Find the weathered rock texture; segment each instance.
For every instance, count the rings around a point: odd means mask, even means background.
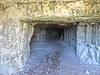
[[[75,25],[71,24],[71,25],[65,28],[64,31],[64,40],[68,45],[70,47],[74,49],[75,51],[76,49],[77,37],[77,25]]]
[[[82,23],[79,24],[77,30],[77,54],[79,57],[80,58],[84,61],[91,64],[100,64],[100,22],[96,21],[98,22],[94,22]]]
[[[17,68],[19,68],[23,67],[26,61],[27,61],[27,57],[29,54],[30,45],[29,47],[30,39],[30,38],[32,34],[31,33],[33,32],[32,25],[22,24],[18,25],[12,22],[12,21],[10,22],[14,24],[10,24],[10,26],[8,23],[4,23],[4,25],[1,25],[2,29],[0,31],[1,31],[0,40],[1,40],[0,44],[1,42],[0,47],[1,45],[0,52],[0,72],[2,72],[6,74],[10,74],[9,75],[17,70]]]
[[[29,47],[30,40],[32,36],[34,27],[32,27],[40,21],[55,21],[53,22],[59,21],[62,23],[61,21],[66,22],[75,22],[79,21],[88,20],[92,19],[95,20],[100,18],[100,0],[63,0],[65,1],[60,0],[54,1],[48,0],[42,1],[24,0],[0,0],[0,72],[6,75],[10,75],[18,70],[18,68],[22,68],[27,60],[28,56],[30,53],[30,45]],[[84,47],[87,48],[88,48],[86,44],[84,42],[84,45],[82,44],[82,49],[79,48],[80,46],[81,48],[80,44],[83,41],[84,37],[80,37],[85,33],[82,33],[82,31],[84,27],[80,26],[78,26],[78,39],[79,39],[78,43],[78,47],[77,49],[79,49],[83,51]],[[90,45],[89,46],[89,50],[91,49],[90,46],[94,48],[98,51],[94,52],[94,53],[98,53],[99,52],[99,48],[95,42],[94,39],[92,40],[93,44],[96,44],[96,48],[95,45]],[[87,27],[88,34],[92,34],[89,32],[91,32],[91,28],[89,24]],[[93,38],[96,38],[94,37],[95,34],[93,34]],[[88,37],[90,36],[85,36],[88,38],[87,41],[89,38]],[[82,55],[78,53],[78,56]],[[97,59],[98,61],[99,63],[99,59]],[[92,32],[96,32],[94,31],[92,31]],[[87,53],[86,56],[88,56]],[[95,56],[98,57],[98,56],[99,55]],[[90,58],[89,61],[91,61]],[[90,27],[90,31],[89,29]],[[95,49],[93,50],[95,51]],[[98,44],[99,46],[99,43]]]

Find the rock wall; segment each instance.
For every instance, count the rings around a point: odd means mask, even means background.
[[[64,40],[69,47],[74,48],[72,49],[76,51],[76,47],[77,39],[77,25],[72,24],[72,25],[65,28],[64,31]]]
[[[77,32],[77,55],[81,60],[87,62],[85,63],[94,64],[100,64],[100,23],[98,22],[90,22],[86,23],[81,23],[78,25]]]
[[[33,44],[33,41],[44,41],[45,39],[45,31],[46,33],[45,29],[45,25],[40,25],[42,24],[38,25],[35,25],[34,28],[34,33],[32,37],[32,40],[31,40]]]
[[[74,19],[72,20],[77,19],[79,18],[77,17],[96,17],[100,16],[100,10],[99,12],[100,6],[99,8],[100,4],[100,1],[98,0],[59,0],[61,1],[57,0],[45,0],[43,1],[39,0],[41,1],[35,0],[36,1],[32,0],[33,1],[29,0],[20,0],[22,1],[16,0],[18,1],[12,0],[8,0],[10,1],[2,0],[4,1],[0,1],[0,10],[1,10],[0,14],[2,14],[6,13],[7,10],[12,11],[11,15],[19,18],[17,19],[25,19],[29,18],[35,20],[33,19],[37,20],[36,19],[42,20],[43,19],[47,20],[47,18],[50,19],[55,20],[59,18],[57,17],[64,18],[69,18],[66,20]],[[20,15],[15,15],[18,14]],[[75,18],[76,17],[78,18]]]
[[[33,29],[34,29],[32,25],[35,25],[31,22],[35,21],[40,20],[38,21],[45,20],[50,21],[48,20],[57,21],[62,21],[64,22],[69,21],[73,22],[73,20],[77,20],[77,21],[86,19],[95,18],[99,18],[100,14],[99,12],[100,7],[100,3],[99,0],[96,1],[98,2],[88,3],[92,0],[87,1],[89,0],[84,1],[82,0],[79,1],[75,0],[69,0],[61,1],[63,0],[57,1],[59,0],[54,1],[50,1],[48,0],[37,2],[39,1],[29,0],[1,0],[0,3],[0,72],[6,75],[10,75],[15,72],[18,70],[16,69],[23,67],[23,66],[27,60],[27,58],[29,54],[29,45],[30,39],[33,33]],[[24,21],[24,22],[22,21],[23,19]]]
[[[6,74],[10,75],[17,71],[19,69],[17,68],[22,68],[27,60],[27,58],[29,54],[30,47],[29,45],[30,41],[30,37],[31,37],[33,31],[32,26],[33,25],[25,24],[21,24],[17,25],[15,22],[14,24],[12,20],[10,24],[10,21],[8,24],[7,22],[2,25],[0,25],[1,30],[0,31],[0,35],[1,33],[0,38],[0,42],[1,40],[0,45],[0,72],[6,75]]]

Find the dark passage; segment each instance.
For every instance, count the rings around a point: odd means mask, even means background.
[[[72,25],[62,28],[64,27],[57,25],[42,25],[38,24],[40,25],[36,25],[34,31],[33,37],[32,37],[30,45],[31,49],[30,48],[31,52],[29,53],[31,53],[27,63],[24,69],[19,72],[18,75],[100,75],[100,71],[99,71],[100,69],[97,69],[88,65],[80,63],[77,57],[76,56],[75,48],[76,48],[77,31],[77,27]],[[90,73],[91,74],[86,74],[86,72]],[[96,74],[97,73],[99,74]]]
[[[64,32],[64,30],[65,29],[54,26],[50,26],[45,28],[46,34],[45,35],[46,39],[60,39]]]
[[[27,64],[32,66],[28,68],[30,69],[28,70],[31,70],[31,72],[29,71],[28,74],[31,75],[59,75],[60,60],[61,54],[61,50],[63,50],[62,40],[61,39],[63,38],[64,32],[64,28],[60,26],[60,27],[57,25],[36,25],[34,31],[35,29],[35,31],[31,40],[31,44],[30,42],[31,48],[31,53],[30,58],[28,62],[29,63]]]
[[[34,26],[35,30],[34,28],[34,33],[32,38],[32,42],[33,40],[36,41],[41,41],[53,39],[59,39],[63,38],[64,32],[64,28],[62,26],[51,24],[47,24],[49,25],[36,25]]]

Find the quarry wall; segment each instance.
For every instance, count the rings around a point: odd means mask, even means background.
[[[77,28],[77,55],[81,60],[82,58],[82,61],[92,64],[100,64],[100,24],[97,20],[97,22],[92,22],[84,23],[80,23]]]
[[[22,68],[25,64],[30,53],[30,40],[32,36],[34,29],[34,27],[33,27],[37,22],[33,23],[33,21],[52,21],[50,20],[55,21],[71,22],[84,21],[82,20],[90,21],[91,19],[95,20],[99,18],[100,18],[100,2],[99,0],[92,2],[94,0],[87,1],[89,0],[75,0],[55,1],[51,0],[53,1],[45,0],[46,1],[41,1],[25,0],[27,1],[21,0],[0,0],[0,73],[4,74],[5,75],[10,75],[14,73],[20,68]],[[89,44],[89,47],[84,43],[82,42],[85,37],[86,36],[88,41],[89,37],[85,35],[87,34],[84,35],[84,26],[78,26],[78,28],[77,39],[79,40],[77,44],[77,50],[79,53],[77,53],[78,56],[82,58],[85,56],[82,57],[81,51],[88,50],[88,48],[90,49],[89,50],[93,47],[94,51],[94,53],[97,53],[99,52],[99,46],[96,45],[96,46]],[[90,25],[88,26],[87,24],[87,27],[88,35],[91,34],[91,27]],[[84,53],[87,57],[86,58],[88,57],[88,54]],[[89,59],[89,63],[91,61],[90,57]],[[80,44],[83,47],[81,48],[80,48]],[[95,47],[97,51],[95,52],[95,48],[94,50]],[[98,61],[99,61],[99,59],[95,60]],[[81,50],[79,51],[78,51],[79,49]],[[87,48],[87,49],[83,49],[86,48]],[[100,56],[95,56],[98,57]],[[89,28],[90,30],[88,30]],[[94,59],[93,61],[95,61]],[[91,45],[91,48],[90,47]]]

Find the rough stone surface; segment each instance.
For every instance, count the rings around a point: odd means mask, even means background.
[[[77,36],[77,25],[72,26],[74,25],[70,25],[69,27],[65,28],[64,29],[64,40],[67,44],[68,46],[74,48],[72,49],[76,50]]]
[[[52,1],[44,0],[41,2],[35,2],[32,0],[0,0],[0,72],[6,75],[10,75],[18,70],[18,68],[22,68],[27,60],[28,56],[30,53],[30,45],[29,45],[31,37],[32,37],[34,27],[33,27],[35,23],[32,23],[32,21],[30,21],[30,19],[35,21],[38,20],[43,20],[60,21],[71,21],[75,20],[77,21],[86,19],[86,20],[91,18],[95,19],[100,18],[100,2],[99,0],[95,1],[95,2],[92,0],[85,0],[87,1],[79,0],[81,1],[74,0],[56,1]],[[24,21],[26,23],[23,23],[23,19]],[[97,47],[98,49],[100,48],[98,47]]]
[[[48,40],[40,41],[32,41],[31,44],[31,50],[33,50],[33,52],[32,52],[28,61],[27,64],[24,69],[16,73],[18,74],[15,75],[67,75],[65,74],[70,75],[99,75],[100,73],[100,66],[91,65],[87,64],[84,63],[79,61],[80,60],[76,57],[75,52],[75,50],[74,50],[70,47],[63,41],[59,39],[50,39],[47,41]]]
[[[100,38],[100,35],[99,37],[100,31],[100,23],[96,22],[97,23],[83,23],[82,25],[82,22],[79,26],[78,24],[77,33],[77,56],[83,60],[81,61],[84,61],[91,64],[100,64],[100,40],[99,42]]]
[[[30,44],[30,37],[33,35],[30,33],[33,33],[33,30],[32,25],[23,24],[17,25],[15,23],[11,22],[10,25],[6,23],[4,24],[6,25],[1,25],[2,27],[2,32],[0,29],[1,33],[1,40],[0,44],[1,42],[0,53],[0,72],[4,74],[9,74],[9,75],[17,71],[19,69],[17,68],[22,68],[27,60],[27,58],[30,53],[29,51],[30,49],[29,42]]]

